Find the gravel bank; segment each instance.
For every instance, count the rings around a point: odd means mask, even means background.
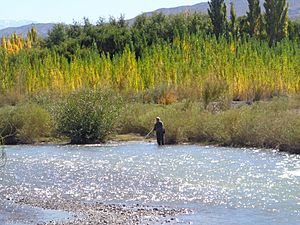
[[[15,203],[22,205],[23,204],[44,209],[61,210],[70,213],[70,217],[62,221],[57,221],[37,222],[38,225],[63,225],[108,224],[112,225],[115,224],[125,225],[142,224],[179,224],[183,222],[176,218],[176,217],[180,215],[192,213],[191,210],[185,209],[179,209],[162,206],[157,207],[135,204],[136,205],[118,204],[105,204],[100,202],[88,203],[64,200],[45,200],[30,198],[23,198],[25,199],[14,200]]]

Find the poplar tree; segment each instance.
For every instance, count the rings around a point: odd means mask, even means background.
[[[210,0],[212,1],[208,2],[209,6],[208,13],[212,23],[213,27],[214,34],[215,34],[217,38],[218,38],[226,32],[227,25],[226,10],[226,6],[224,2],[224,0]]]
[[[249,33],[251,37],[256,36],[259,34],[261,23],[261,11],[260,4],[259,0],[248,0],[249,10],[249,12],[247,12],[247,21],[249,32]]]
[[[7,49],[7,44],[6,39],[3,35],[1,39],[1,44],[4,49]]]
[[[266,0],[264,4],[265,10],[266,30],[268,37],[270,46],[288,36],[288,6],[286,0]]]
[[[235,38],[237,35],[237,18],[236,13],[233,2],[231,2],[230,5],[231,9],[230,7],[230,31]]]
[[[13,53],[13,46],[9,38],[6,43],[6,48],[9,53]]]
[[[31,29],[31,31],[30,29],[32,40],[33,42],[37,42],[38,36],[38,34],[36,29],[33,25]]]

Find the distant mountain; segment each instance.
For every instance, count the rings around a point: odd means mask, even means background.
[[[15,32],[19,35],[21,35],[24,37],[26,37],[27,33],[32,27],[33,26],[36,28],[38,35],[42,37],[46,37],[48,34],[49,30],[51,30],[55,24],[53,23],[33,23],[31,24],[18,27],[11,27],[0,30],[0,37],[5,36],[9,36]]]
[[[30,24],[35,23],[35,21],[27,20],[21,20],[17,21],[15,20],[0,20],[0,29],[3,29],[9,27],[18,27]]]
[[[46,37],[48,33],[53,27],[56,24],[52,23],[35,23],[31,21],[26,20],[18,21],[12,21],[0,20],[0,29],[3,27],[9,27],[4,29],[0,30],[0,37],[5,36],[9,36],[15,32],[20,35],[26,36],[28,31],[30,30],[32,26],[35,26],[37,30],[39,36]],[[188,6],[182,6],[171,8],[164,8],[158,9],[154,11],[145,13],[146,15],[150,16],[155,13],[159,13],[161,12],[167,15],[176,14],[187,12],[196,12],[207,13],[208,6],[208,2],[199,3],[194,5]],[[234,2],[235,7],[237,15],[240,16],[245,15],[248,10],[248,4],[247,0],[225,0],[227,5],[228,15],[229,15],[230,6],[230,2]],[[300,19],[300,0],[288,0],[289,6],[289,17],[292,19]],[[135,19],[134,17],[133,19],[127,20],[131,25]],[[263,4],[264,0],[260,0],[262,9],[264,9]]]
[[[187,12],[198,12],[207,13],[208,6],[208,2],[202,2],[204,3],[199,3],[194,5],[188,6],[183,6],[171,8],[163,8],[150,12],[144,13],[149,16],[155,13],[159,13],[161,12],[166,15],[182,13]],[[233,2],[236,10],[237,15],[240,16],[245,15],[248,10],[248,1],[246,0],[225,0],[225,1],[227,5],[228,14],[229,14],[230,6],[230,2]],[[288,0],[289,6],[289,17],[292,19],[300,19],[300,0]],[[260,0],[261,5],[260,3],[262,9],[264,9],[263,5],[264,1],[265,0]],[[134,19],[128,21],[132,23]]]

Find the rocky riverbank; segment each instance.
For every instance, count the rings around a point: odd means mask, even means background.
[[[70,216],[59,221],[58,220],[38,221],[32,221],[33,224],[44,225],[67,225],[100,224],[118,224],[122,225],[143,224],[180,224],[182,221],[175,217],[180,215],[192,213],[192,211],[188,209],[180,209],[163,206],[156,207],[137,204],[130,205],[126,204],[105,204],[101,202],[95,202],[91,203],[85,202],[76,202],[78,201],[60,199],[46,200],[31,198],[23,198],[16,200],[6,199],[9,201],[14,201],[15,204],[26,206],[36,207],[49,210],[57,210],[70,213]]]

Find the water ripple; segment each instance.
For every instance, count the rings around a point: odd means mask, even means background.
[[[142,143],[130,143],[121,145],[79,146],[50,146],[6,147],[8,161],[0,176],[0,196],[15,198],[27,196],[34,196],[46,199],[56,198],[69,199],[77,199],[81,201],[126,202],[135,202],[153,204],[183,205],[193,207],[220,207],[253,210],[259,210],[263,218],[270,216],[278,222],[288,220],[289,224],[298,223],[300,214],[300,199],[299,195],[300,177],[300,160],[299,156],[261,150],[220,148],[193,146],[179,146],[159,148],[152,144]]]

